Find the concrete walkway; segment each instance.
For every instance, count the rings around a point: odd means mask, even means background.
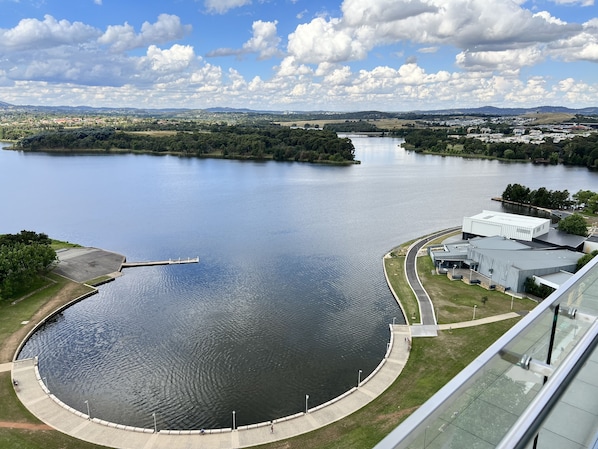
[[[104,422],[96,418],[88,419],[86,411],[77,411],[64,404],[47,390],[39,374],[35,359],[15,361],[12,372],[13,379],[18,380],[18,385],[15,389],[20,400],[35,416],[45,423],[58,430],[79,439],[114,448],[133,449],[156,449],[163,448],[174,449],[196,447],[211,449],[239,448],[274,442],[312,431],[344,418],[366,405],[387,389],[399,376],[408,359],[411,334],[409,326],[401,325],[389,325],[392,331],[388,350],[384,359],[372,374],[363,380],[359,387],[355,387],[334,400],[289,417],[274,420],[274,432],[271,431],[269,422],[235,428],[206,430],[203,435],[198,431],[170,431],[135,428]]]
[[[460,328],[464,328],[471,327],[492,323],[509,319],[521,317],[522,315],[521,313],[511,312],[509,313],[492,316],[474,320],[463,322],[438,325],[438,330],[448,330]]]
[[[0,373],[3,372],[11,371],[13,366],[13,363],[11,362],[7,362],[9,363],[4,363],[0,364]]]

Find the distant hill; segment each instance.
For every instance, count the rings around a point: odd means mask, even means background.
[[[573,109],[560,106],[542,106],[531,108],[501,108],[490,106],[483,106],[485,107],[473,108],[459,108],[439,110],[429,111],[417,111],[418,113],[425,114],[458,115],[507,115],[520,115],[534,113],[561,113],[587,115],[598,115],[598,107],[590,107],[578,109]]]
[[[220,107],[214,107],[201,110],[205,112],[218,113],[275,113],[280,114],[280,111],[263,111],[253,110],[245,108],[240,108]]]
[[[216,107],[203,109],[173,108],[150,109],[126,107],[119,108],[80,106],[56,106],[14,105],[0,101],[0,110],[7,109],[35,112],[73,113],[131,115],[169,115],[203,113],[217,114],[222,113],[288,115],[296,115],[301,116],[310,115],[335,116],[346,119],[375,119],[401,117],[412,115],[482,115],[491,116],[520,115],[538,113],[560,113],[586,115],[584,116],[598,115],[598,107],[591,107],[575,109],[559,106],[542,106],[531,108],[502,108],[491,106],[487,106],[475,108],[456,108],[436,110],[422,110],[399,112],[369,111],[338,112],[316,111],[289,111],[255,110],[244,108]]]

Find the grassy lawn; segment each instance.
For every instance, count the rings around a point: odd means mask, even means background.
[[[82,294],[88,292],[89,288],[53,274],[49,274],[46,282],[46,287],[40,290],[37,284],[32,289],[35,293],[21,300],[15,298],[0,300],[0,363],[9,362],[12,358],[17,346],[27,333],[39,319],[60,305],[78,297]],[[21,449],[89,449],[102,447],[81,441],[52,429],[38,428],[43,424],[28,411],[17,398],[11,383],[10,372],[0,373],[0,422],[9,423],[12,427],[0,426],[0,448]],[[16,428],[13,423],[20,425],[30,425],[39,427],[34,429],[24,428]],[[20,324],[29,320],[28,324]],[[18,302],[12,303],[14,299]]]
[[[528,299],[513,298],[513,307],[511,311],[511,296],[500,292],[487,290],[477,285],[469,285],[459,280],[451,280],[444,274],[435,274],[433,263],[429,257],[420,257],[418,261],[418,272],[420,279],[429,295],[437,312],[437,319],[440,324],[445,324],[470,320],[473,318],[473,309],[476,305],[476,318],[482,318],[512,312],[529,311],[535,307],[536,303]]]
[[[0,301],[0,344],[6,341],[9,336],[24,326],[21,322],[30,320],[33,315],[41,306],[47,302],[49,297],[54,295],[61,287],[59,277],[50,274],[47,279],[41,278],[32,286],[31,291],[38,291],[25,299],[20,299],[20,294]],[[0,362],[4,362],[8,361],[4,356]],[[11,303],[16,300],[15,304]]]
[[[439,333],[439,337],[414,339],[409,359],[402,373],[389,389],[365,407],[344,419],[312,432],[290,439],[260,447],[264,449],[320,449],[371,448],[519,320],[517,318],[491,324]],[[429,258],[420,258],[417,263],[421,279],[431,296],[443,322],[465,321],[471,318],[473,304],[477,304],[479,316],[486,316],[510,311],[510,297],[497,292],[492,292],[457,281],[451,281],[445,276],[431,275],[431,265],[427,265]],[[60,301],[66,301],[65,292],[73,299],[87,289],[83,286],[53,275],[56,282],[13,306],[7,301],[0,301],[0,347],[5,347],[7,342],[22,330],[21,322],[30,320],[58,296],[63,296]],[[42,448],[46,449],[97,448],[101,447],[72,438],[53,430],[32,430],[0,427],[0,448]],[[404,251],[407,245],[393,250],[390,258],[384,261],[391,285],[399,297],[408,314],[418,313],[417,304],[404,276]],[[17,399],[10,382],[10,373],[0,373],[0,421],[36,424],[42,424],[26,410]],[[533,308],[534,302],[517,299],[515,310]],[[482,303],[482,296],[487,296],[488,300]]]
[[[384,259],[385,267],[390,285],[399,299],[404,310],[407,316],[405,317],[408,323],[412,324],[420,322],[419,309],[417,300],[413,292],[409,286],[405,281],[404,274],[405,255],[396,255],[396,256]]]
[[[75,244],[69,242],[57,240],[52,239],[51,246],[55,251],[57,251],[61,249],[70,248],[81,247],[81,245]]]
[[[38,288],[37,283],[34,289],[35,293],[23,299],[16,299],[10,298],[0,301],[0,363],[7,362],[11,360],[18,345],[27,333],[42,316],[57,308],[59,302],[65,303],[89,291],[89,287],[69,281],[63,277],[50,273],[47,277],[45,288]]]

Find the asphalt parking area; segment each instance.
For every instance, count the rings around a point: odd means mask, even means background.
[[[119,271],[126,258],[122,255],[96,248],[83,247],[81,248],[70,248],[57,251],[59,262],[54,272],[76,282],[84,282],[102,276],[111,274]]]

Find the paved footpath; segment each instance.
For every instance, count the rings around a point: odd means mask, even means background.
[[[521,317],[523,314],[515,312],[510,312],[504,314],[487,317],[469,321],[455,323],[445,324],[438,325],[438,330],[448,330],[460,328],[464,328],[476,326],[500,321],[515,318]]]
[[[12,362],[7,362],[9,363],[4,363],[0,364],[0,372],[4,372],[11,371],[13,366]]]
[[[235,430],[229,428],[208,430],[202,435],[199,431],[170,431],[135,428],[103,422],[97,418],[89,419],[86,413],[72,409],[63,404],[48,391],[40,378],[35,359],[15,361],[13,366],[12,375],[18,382],[16,389],[19,399],[35,416],[45,423],[58,430],[79,439],[113,448],[134,449],[176,449],[191,448],[222,449],[247,447],[285,439],[317,429],[339,420],[360,409],[381,394],[397,379],[408,359],[411,334],[409,326],[401,325],[390,325],[392,333],[387,354],[376,370],[361,382],[360,387],[355,387],[339,397],[327,403],[311,408],[308,412],[274,420],[274,432],[271,431],[269,422],[240,427]]]

